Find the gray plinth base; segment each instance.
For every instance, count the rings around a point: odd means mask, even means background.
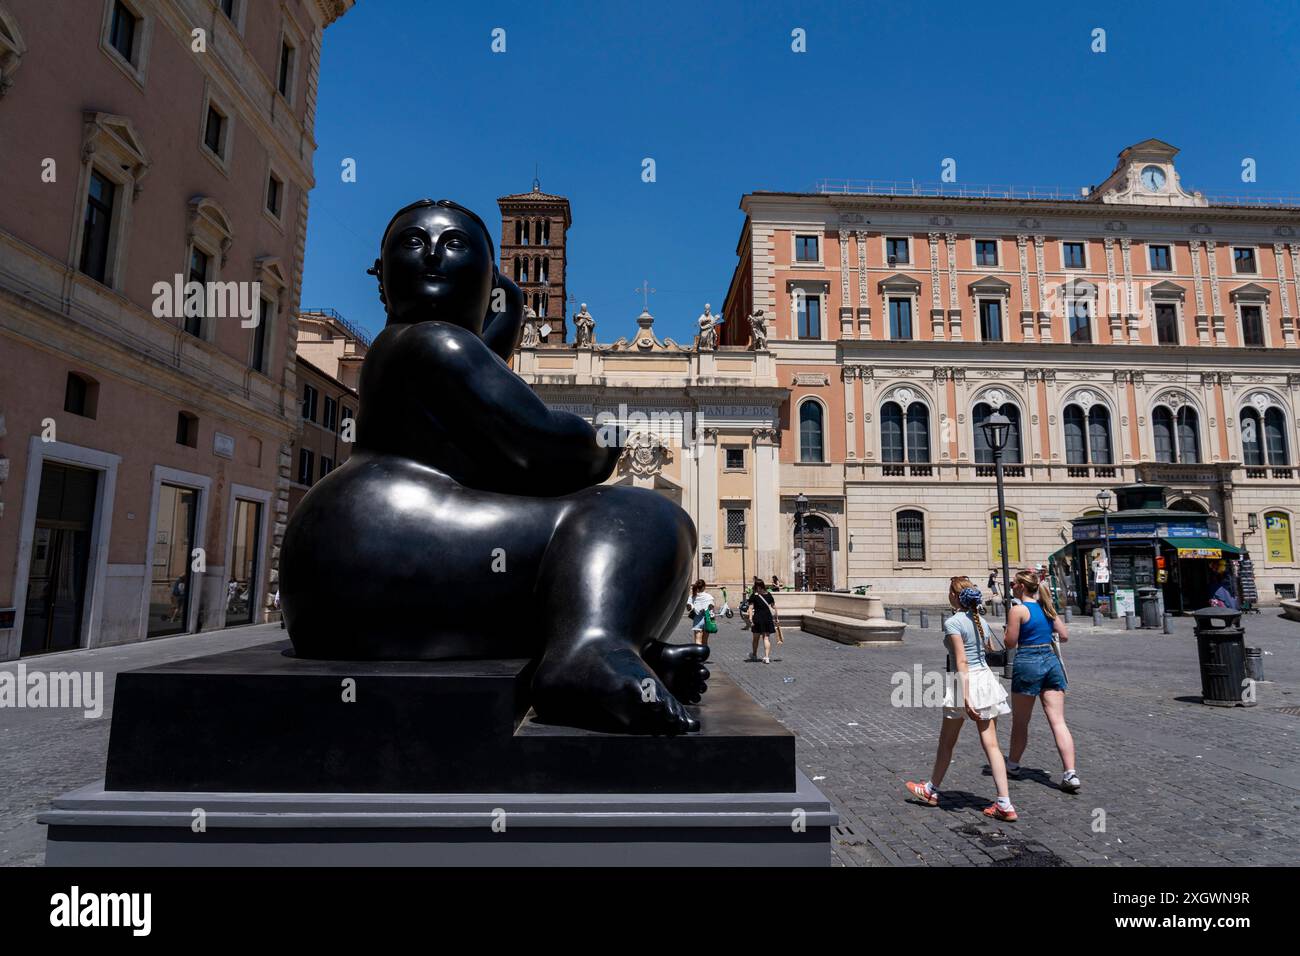
[[[839,820],[828,799],[799,771],[794,793],[684,794],[292,794],[176,793],[104,791],[102,781],[61,796],[38,821],[48,826],[46,865],[87,866],[827,866],[831,863],[830,830]],[[201,809],[205,832],[193,832]]]

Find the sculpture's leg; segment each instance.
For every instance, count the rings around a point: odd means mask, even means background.
[[[698,725],[642,653],[670,628],[683,609],[695,542],[694,527],[683,510],[652,491],[601,486],[572,497],[543,558],[537,586],[545,646],[534,682],[534,705],[541,719],[596,728],[645,733],[677,733],[698,729]]]

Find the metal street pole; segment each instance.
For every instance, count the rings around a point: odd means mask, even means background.
[[[1113,583],[1114,579],[1114,570],[1112,566],[1110,540],[1108,516],[1109,508],[1103,508],[1104,536],[1104,548],[1108,573],[1107,590],[1107,595],[1109,599],[1109,615],[1112,619],[1116,617],[1115,594]]]
[[[1012,597],[1010,583],[1007,528],[1004,489],[1004,479],[1002,453],[1002,448],[994,448],[993,452],[994,458],[998,506],[1003,585],[1004,623],[1009,619]]]
[[[747,580],[746,561],[746,541],[747,527],[743,520],[740,525],[740,529],[742,552],[741,600],[744,602],[747,596],[746,591]]]

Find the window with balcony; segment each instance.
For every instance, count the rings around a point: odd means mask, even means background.
[[[1093,405],[1085,411],[1080,405],[1071,403],[1066,406],[1063,413],[1067,464],[1079,466],[1096,465],[1110,466],[1113,462],[1110,417],[1108,409],[1100,405]]]
[[[1181,406],[1176,413],[1166,406],[1157,406],[1152,412],[1152,420],[1155,454],[1157,462],[1190,464],[1200,462],[1199,429],[1199,416],[1191,406]]]
[[[1258,466],[1289,467],[1289,454],[1284,413],[1278,407],[1270,407],[1262,413],[1254,405],[1243,409],[1240,418],[1241,435],[1243,450],[1243,462],[1247,467]]]
[[[1003,460],[1005,464],[1017,465],[1023,463],[1023,455],[1021,433],[1021,416],[1018,406],[1010,403],[1004,403],[997,410],[1011,421],[1003,454]],[[975,405],[972,415],[975,457],[976,464],[990,465],[994,464],[994,454],[988,443],[982,424],[990,417],[994,410],[992,406],[984,401]]]

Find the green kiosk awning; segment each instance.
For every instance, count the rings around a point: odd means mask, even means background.
[[[1222,558],[1226,555],[1236,555],[1241,554],[1242,550],[1219,539],[1210,537],[1171,537],[1163,539],[1169,545],[1177,550],[1179,558],[1194,558],[1217,559]]]

